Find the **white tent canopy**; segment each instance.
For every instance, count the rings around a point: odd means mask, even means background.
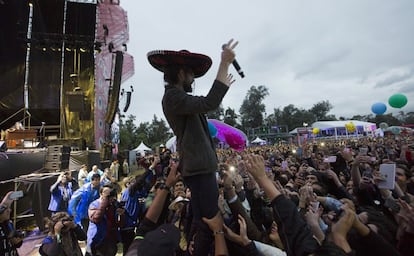
[[[374,133],[374,132],[377,128],[375,123],[368,122],[356,120],[346,120],[342,121],[321,121],[315,122],[312,124],[312,128],[317,128],[321,130],[325,130],[330,129],[334,130],[334,135],[336,139],[339,136],[338,131],[342,129],[342,130],[345,129],[346,135],[347,136],[348,136],[348,132],[345,128],[348,123],[352,122],[356,128],[357,134],[358,136],[358,131],[370,132]]]
[[[256,144],[261,144],[266,143],[266,140],[264,140],[258,137],[257,137],[252,141],[251,142],[251,143]]]
[[[314,128],[324,129],[335,128],[340,128],[345,127],[345,124],[352,122],[356,127],[360,126],[364,127],[364,130],[367,130],[372,131],[376,129],[376,124],[374,123],[362,121],[354,120],[347,120],[345,121],[319,121],[315,122],[311,125],[313,129]]]
[[[142,156],[145,155],[146,150],[147,151],[152,151],[152,149],[147,146],[141,141],[140,145],[131,151],[135,151],[136,153],[140,153]]]
[[[147,146],[142,142],[141,142],[139,146],[134,149],[129,151],[129,164],[131,169],[137,168],[137,155],[144,156],[146,151],[152,151],[152,149]]]
[[[166,145],[165,145],[167,149],[168,149],[173,153],[177,152],[176,151],[176,136],[173,136],[173,137],[169,139],[166,143]]]

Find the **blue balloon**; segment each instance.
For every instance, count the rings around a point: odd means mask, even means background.
[[[372,112],[375,114],[380,115],[385,113],[387,109],[386,105],[384,103],[378,102],[380,103],[374,103],[371,107]]]
[[[214,138],[215,137],[216,137],[218,130],[214,125],[214,124],[209,121],[208,124],[208,125],[210,136]]]

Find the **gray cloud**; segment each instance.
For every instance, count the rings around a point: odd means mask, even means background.
[[[328,1],[324,0],[306,1],[295,0],[289,1],[261,0],[259,4],[247,0],[207,1],[180,0],[180,5],[176,1],[154,0],[149,1],[121,0],[121,6],[128,11],[130,35],[128,50],[135,58],[135,75],[123,85],[127,89],[132,83],[136,90],[128,113],[137,116],[137,122],[151,121],[154,115],[164,118],[161,107],[161,100],[163,92],[161,73],[151,67],[145,57],[147,52],[154,49],[187,49],[208,54],[213,60],[213,65],[207,75],[197,80],[196,95],[206,95],[215,77],[220,57],[220,46],[232,36],[240,42],[236,50],[237,58],[247,77],[241,80],[238,76],[223,101],[223,106],[238,110],[250,86],[263,84],[269,88],[270,95],[265,100],[267,112],[272,112],[273,108],[283,107],[292,103],[299,107],[308,108],[320,100],[328,100],[335,106],[331,112],[337,116],[352,116],[356,114],[369,114],[371,105],[376,102],[385,102],[393,93],[404,93],[410,99],[414,99],[414,52],[411,48],[414,44],[414,0],[381,1],[367,0]],[[409,101],[406,108],[414,109],[414,102]]]
[[[414,93],[414,80],[410,83],[408,83],[401,85],[400,90],[401,94],[402,93],[413,95]]]
[[[388,77],[380,81],[375,84],[375,88],[379,88],[389,86],[391,86],[397,83],[402,82],[408,80],[414,76],[414,70],[412,69],[402,74],[392,74]]]

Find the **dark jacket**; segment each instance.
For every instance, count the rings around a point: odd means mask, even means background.
[[[271,204],[274,211],[274,219],[278,225],[279,233],[281,239],[283,244],[288,256],[302,256],[311,254],[319,248],[318,242],[314,239],[311,231],[304,219],[300,215],[295,205],[292,201],[281,195],[277,197],[273,200]]]
[[[216,171],[217,167],[217,158],[214,144],[209,132],[208,125],[205,113],[217,109],[220,104],[229,87],[216,80],[215,81],[207,96],[193,96],[171,85],[166,85],[162,103],[163,111],[169,124],[177,138],[177,147],[180,157],[180,169],[183,177],[210,173]]]

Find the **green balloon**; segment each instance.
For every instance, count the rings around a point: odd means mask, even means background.
[[[390,106],[396,108],[400,108],[404,107],[407,103],[408,101],[406,96],[402,94],[394,94],[389,98],[388,102]]]

